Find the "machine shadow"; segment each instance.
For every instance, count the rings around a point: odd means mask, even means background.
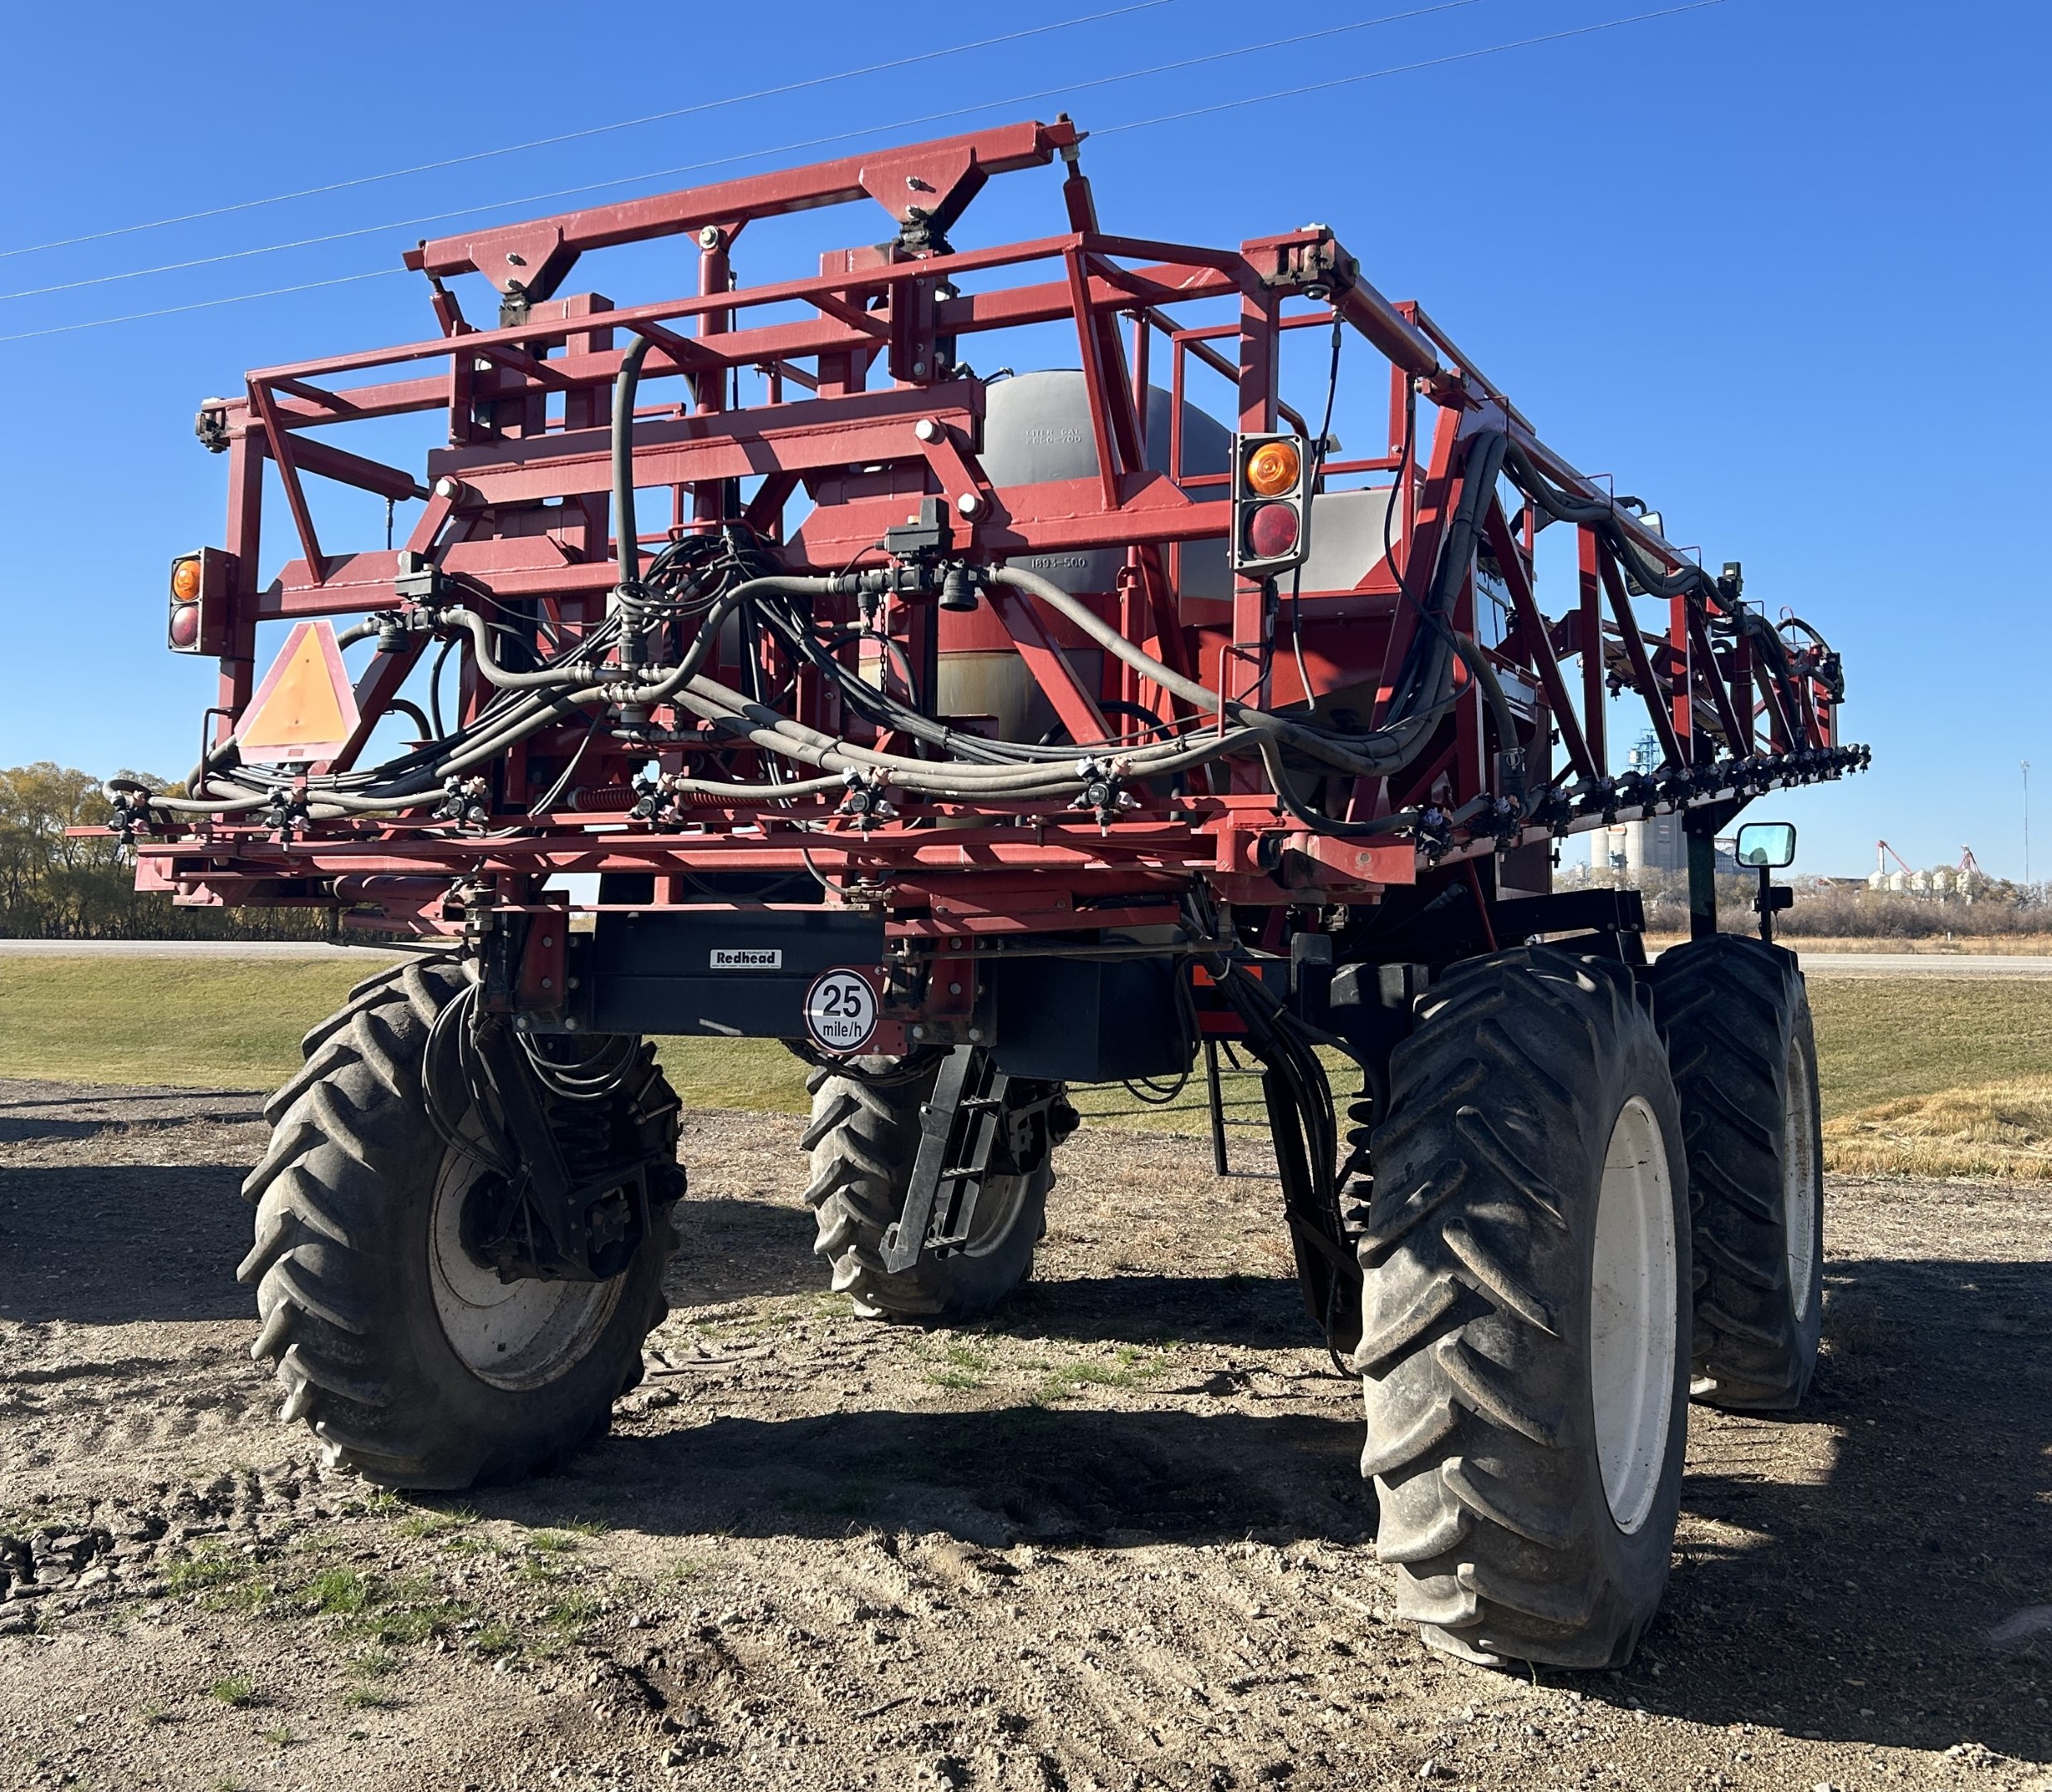
[[[1862,1259],[1826,1264],[1825,1356],[1798,1419],[1699,1415],[1684,1497],[1684,1532],[1667,1597],[1631,1668],[1596,1678],[1591,1689],[1711,1724],[1752,1723],[1849,1742],[1937,1749],[1972,1742],[2017,1760],[2052,1760],[2052,1629],[1998,1643],[1989,1633],[2046,1597],[2052,1571],[2052,1507],[2046,1503],[2045,1462],[2052,1436],[2052,1267],[2043,1264]],[[1826,1455],[1807,1473],[1790,1466],[1804,1446],[1799,1424]],[[1819,1656],[1837,1669],[1835,1687],[1816,1670]]]
[[[1110,1275],[1049,1278],[1031,1281],[990,1317],[961,1328],[995,1337],[1160,1346],[1175,1342],[1237,1344],[1261,1350],[1318,1344],[1294,1278],[1228,1274],[1179,1276],[1133,1272]],[[826,1268],[812,1250],[814,1230],[810,1212],[798,1203],[726,1196],[685,1199],[674,1210],[680,1248],[665,1283],[673,1305],[690,1307],[741,1299],[821,1293],[826,1288]]]
[[[1359,1429],[1349,1418],[1162,1411],[1114,1412],[1020,1405],[972,1411],[854,1411],[786,1420],[728,1418],[652,1437],[618,1437],[580,1458],[568,1475],[489,1498],[508,1516],[545,1523],[534,1509],[557,1507],[666,1535],[839,1536],[866,1529],[944,1532],[971,1543],[998,1547],[1021,1541],[1133,1546],[1162,1541],[1219,1542],[1256,1536],[1278,1544],[1307,1536],[1363,1547],[1372,1542],[1376,1511],[1372,1489],[1358,1478]]]
[[[1746,1724],[1856,1744],[1943,1749],[1967,1741],[2018,1760],[2052,1760],[2052,1627],[2033,1629],[2052,1581],[2052,1517],[2044,1478],[2052,1429],[2052,1270],[2039,1264],[1867,1259],[1828,1265],[1825,1356],[1806,1408],[1796,1419],[1695,1410],[1682,1541],[1666,1600],[1630,1668],[1572,1678],[1593,1697],[1718,1725]],[[730,1418],[660,1438],[618,1439],[580,1462],[562,1491],[534,1493],[568,1509],[608,1487],[695,1490],[623,1497],[619,1522],[675,1532],[827,1535],[870,1527],[938,1530],[992,1546],[1022,1538],[1111,1543],[1311,1536],[1367,1547],[1373,1541],[1374,1495],[1357,1478],[1358,1422],[1350,1401],[1330,1417],[1016,1408],[968,1413],[855,1412],[787,1421]],[[982,1330],[993,1337],[1314,1344],[1294,1281],[1134,1274],[1036,1283]]]
[[[994,1337],[1156,1346],[1177,1342],[1235,1345],[1262,1350],[1320,1346],[1321,1337],[1308,1314],[1299,1286],[1294,1278],[1229,1274],[1180,1277],[1141,1273],[1033,1282],[1013,1298],[986,1327]]]
[[[254,1312],[251,1296],[234,1281],[235,1268],[251,1245],[251,1210],[239,1193],[246,1167],[240,1165],[79,1164],[0,1167],[0,1321],[116,1324],[142,1321],[202,1321],[237,1318]]]

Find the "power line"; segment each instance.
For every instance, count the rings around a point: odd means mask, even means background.
[[[1175,3],[1175,0],[1137,0],[1133,3],[1084,16],[859,68],[851,69],[677,109],[377,173],[37,244],[0,250],[0,260],[24,256],[267,207],[601,135],[913,66]]]
[[[1100,137],[1149,128],[1226,110],[1360,83],[1591,34],[1721,5],[1725,0],[1689,0],[1685,3],[1585,26],[1377,70],[1140,120],[1099,128],[1089,134]],[[351,283],[405,271],[390,268],[124,315],[57,325],[0,336],[0,344],[163,317],[189,311]],[[1128,74],[963,108],[721,159],[721,163],[755,158],[841,141],[875,132],[894,131],[1042,97],[1051,92],[1067,92],[1186,66],[1178,64]],[[711,162],[628,178],[598,186],[627,184],[721,164]],[[501,202],[501,205],[519,204],[597,190],[589,186],[534,197],[529,200]],[[1420,12],[1445,10],[1450,6],[1475,3],[1475,0],[1445,0],[1444,4],[1417,9]],[[1211,61],[1272,46],[1259,46],[1192,61]]]
[[[0,344],[42,337],[164,317],[206,309],[387,277],[406,271],[403,268],[389,267],[254,292],[193,302],[116,317],[84,321],[1,336]]]
[[[36,297],[336,242],[598,192],[866,137],[876,133],[951,119],[993,109],[1155,75],[1334,37],[1479,3],[1481,0],[1435,0],[1433,3],[1373,18],[1172,61],[925,115],[885,126],[868,126],[757,151],[746,152],[626,177],[268,245],[2,294],[0,302]]]
[[[1485,47],[1446,55],[1365,73],[1226,101],[1146,119],[1101,128],[1091,134],[1102,137],[1308,94],[1598,32],[1723,4],[1725,0],[1688,0],[1688,3]]]

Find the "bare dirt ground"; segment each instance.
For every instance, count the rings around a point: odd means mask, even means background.
[[[1398,1624],[1372,1546],[1373,1497],[1356,1476],[1360,1400],[1311,1342],[1265,1180],[1214,1178],[1200,1142],[1089,1131],[1067,1147],[1037,1280],[996,1325],[953,1334],[862,1323],[822,1291],[788,1118],[706,1113],[690,1125],[684,1247],[649,1380],[624,1401],[612,1434],[558,1476],[466,1501],[403,1502],[319,1468],[305,1433],[276,1426],[271,1387],[249,1362],[250,1303],[230,1278],[249,1231],[236,1182],[261,1142],[255,1098],[0,1083],[0,1785],[105,1788],[976,1787],[1014,1791],[1378,1785],[2051,1788],[2052,1317],[2042,1252],[2052,1191],[2007,1186],[1840,1181],[1831,1188],[1827,1353],[1809,1410],[1792,1422],[1694,1413],[1684,1516],[1667,1605],[1630,1669],[1610,1674],[1491,1673],[1431,1656]]]

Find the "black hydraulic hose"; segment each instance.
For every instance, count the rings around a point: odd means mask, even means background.
[[[1485,505],[1493,496],[1509,444],[1502,431],[1479,431],[1472,438],[1464,469],[1461,497],[1439,550],[1421,611],[1428,631],[1422,639],[1416,635],[1396,680],[1392,715],[1403,717],[1415,703],[1437,701],[1448,679],[1448,655],[1457,650],[1447,617],[1469,573]]]
[[[1411,827],[1418,818],[1418,811],[1411,808],[1376,818],[1351,822],[1337,820],[1310,808],[1296,796],[1290,786],[1289,772],[1275,740],[1265,735],[1255,736],[1274,793],[1286,811],[1310,831],[1333,838],[1362,839],[1395,833]]]
[[[441,699],[441,676],[447,659],[456,644],[456,637],[452,635],[444,640],[435,657],[428,680],[428,692],[431,715],[434,735],[438,740],[446,738],[447,731],[444,723]]]
[[[440,730],[431,727],[429,718],[417,704],[405,699],[392,699],[387,706],[390,711],[406,715],[414,721],[423,744],[431,744],[440,738]]]
[[[436,612],[438,623],[466,630],[472,638],[474,662],[480,674],[498,689],[514,690],[573,684],[589,679],[592,668],[587,657],[601,645],[597,631],[578,644],[576,656],[571,663],[560,662],[529,672],[513,672],[500,666],[492,655],[489,625],[473,611],[455,605]]]
[[[1494,666],[1472,638],[1457,632],[1453,636],[1455,647],[1480,689],[1497,724],[1499,750],[1509,752],[1516,748],[1515,720]]]
[[[1557,489],[1519,446],[1511,442],[1507,456],[1513,480],[1528,497],[1555,519],[1598,528],[1638,584],[1651,595],[1669,598],[1694,592],[1707,597],[1717,595],[1714,582],[1701,568],[1686,563],[1671,572],[1654,567],[1618,522],[1616,503],[1582,498]]]
[[[1205,960],[1220,991],[1247,1026],[1249,1043],[1264,1064],[1264,1093],[1276,1132],[1278,1154],[1301,1152],[1300,1164],[1309,1181],[1310,1212],[1292,1210],[1289,1216],[1298,1225],[1321,1234],[1323,1249],[1314,1241],[1312,1249],[1329,1259],[1324,1266],[1327,1299],[1318,1322],[1337,1371],[1351,1374],[1333,1341],[1343,1329],[1338,1306],[1350,1279],[1347,1267],[1350,1258],[1338,1183],[1338,1118],[1324,1069],[1287,1011],[1261,981],[1221,957]]]
[[[722,593],[706,613],[692,642],[677,666],[664,669],[648,684],[621,682],[592,687],[589,693],[578,693],[579,702],[603,695],[625,705],[645,707],[665,701],[693,679],[715,644],[724,619],[741,603],[765,592],[816,596],[832,593],[836,582],[832,577],[771,574],[750,578]]]
[[[758,614],[795,651],[833,682],[850,706],[871,723],[899,729],[943,750],[973,762],[1002,763],[1009,757],[988,750],[994,744],[959,733],[871,685],[838,660],[801,620],[780,606],[765,601],[758,605]]]
[[[633,406],[642,365],[651,343],[649,338],[635,334],[621,358],[615,383],[611,423],[611,454],[615,537],[621,587],[639,583],[640,562],[632,474],[634,421]]]
[[[623,625],[619,657],[623,666],[639,666],[645,646],[644,599],[647,595],[640,581],[641,565],[632,468],[635,400],[641,368],[651,344],[649,338],[636,334],[623,355],[616,378],[611,425],[611,454],[616,547],[619,572],[614,601]]]

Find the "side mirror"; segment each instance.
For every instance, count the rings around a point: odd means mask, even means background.
[[[1791,864],[1796,855],[1796,830],[1793,824],[1762,822],[1742,825],[1737,832],[1735,854],[1739,866],[1748,869],[1781,869]]]

